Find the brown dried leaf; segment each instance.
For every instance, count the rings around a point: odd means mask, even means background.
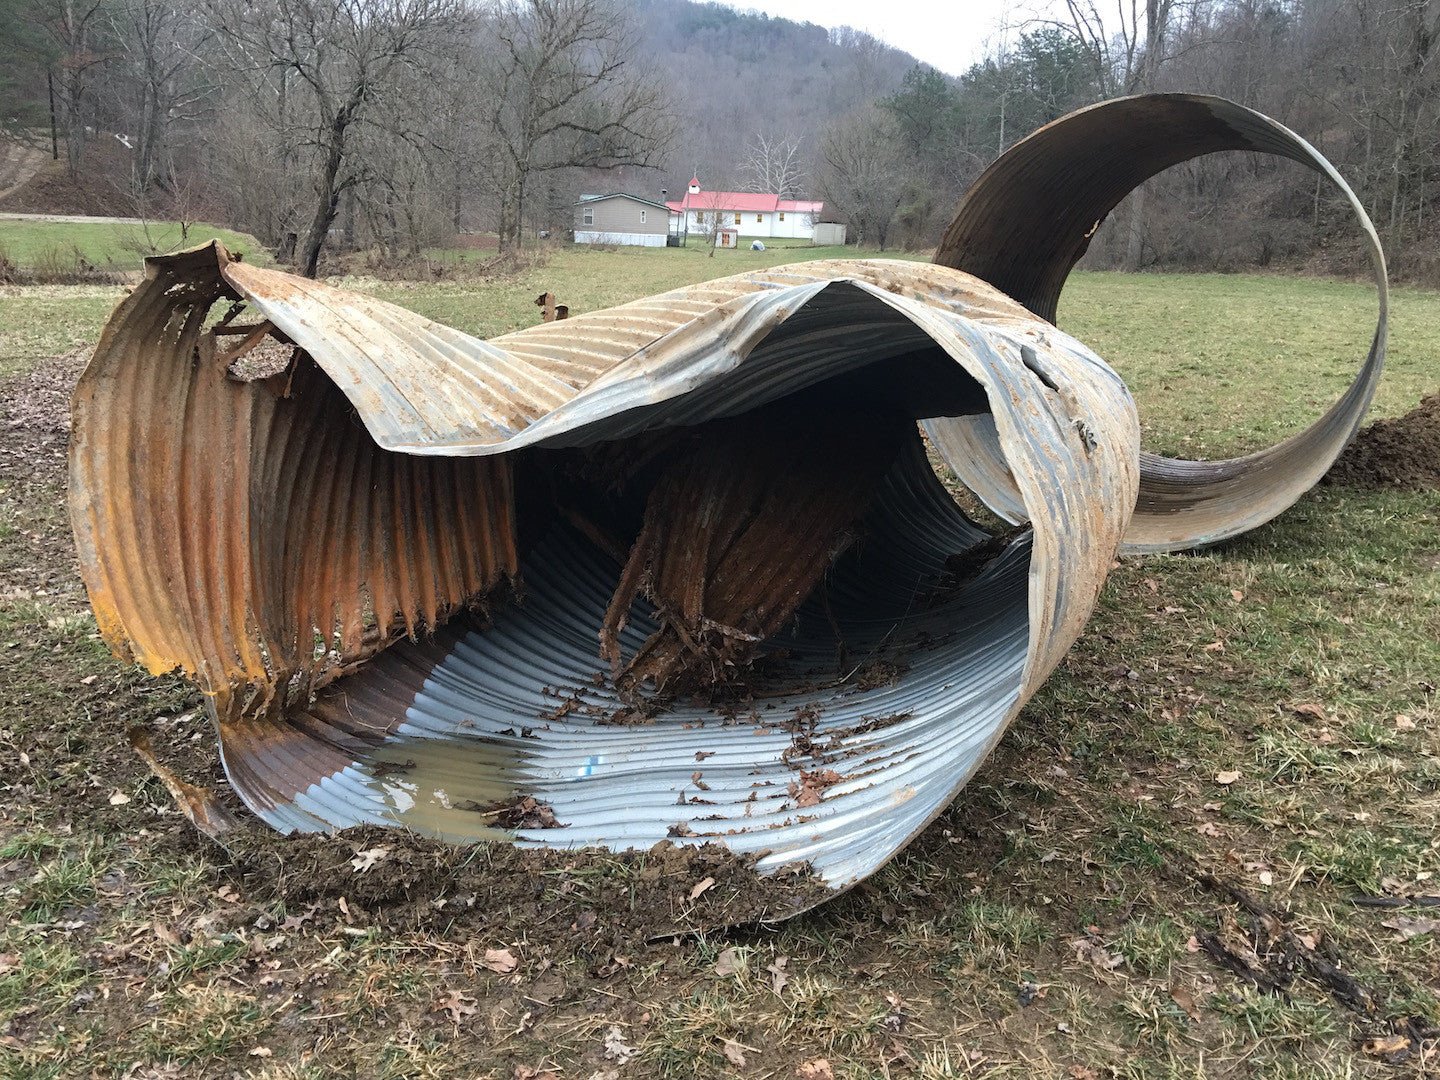
[[[1177,983],[1172,983],[1169,988],[1169,993],[1175,1004],[1192,1020],[1199,1020],[1199,1010],[1195,1002],[1194,997],[1189,989]]]
[[[689,894],[689,898],[692,902],[716,884],[714,877],[708,876],[697,882]]]
[[[1397,931],[1397,940],[1407,940],[1432,933],[1440,929],[1440,920],[1421,917],[1413,917],[1398,915],[1393,918],[1382,921],[1381,925]]]
[[[797,1066],[795,1074],[799,1080],[834,1080],[834,1070],[827,1058],[817,1058],[802,1063]]]
[[[351,866],[356,873],[364,873],[386,857],[390,851],[387,847],[377,847],[369,849],[356,850],[355,856],[351,861]]]
[[[726,1060],[738,1068],[743,1068],[747,1063],[745,1048],[737,1042],[731,1039],[725,1039],[722,1044],[721,1051]]]
[[[1387,1056],[1403,1052],[1410,1048],[1411,1042],[1408,1037],[1392,1033],[1367,1040],[1364,1044],[1364,1051],[1373,1056]]]
[[[772,975],[772,989],[777,995],[781,994],[788,982],[789,975],[786,971],[789,958],[785,956],[780,956],[771,964],[767,966],[766,971]]]
[[[447,991],[435,1001],[431,1011],[448,1013],[453,1024],[458,1026],[465,1017],[475,1014],[476,1010],[475,1000],[465,995],[458,990],[451,989]]]
[[[841,780],[841,776],[831,768],[811,771],[802,771],[798,780],[789,782],[788,793],[794,800],[797,808],[808,808],[819,804],[822,798],[823,792]]]
[[[1110,952],[1099,942],[1087,937],[1071,940],[1070,945],[1074,949],[1079,960],[1089,962],[1094,966],[1102,970],[1114,970],[1124,964],[1124,957]]]
[[[509,948],[497,949],[486,949],[481,962],[481,966],[493,972],[500,974],[508,974],[514,972],[518,966],[518,961]]]
[[[627,1043],[622,1029],[618,1026],[611,1026],[605,1036],[603,1045],[605,1057],[622,1065],[629,1061],[638,1051]]]
[[[1241,773],[1237,770],[1220,771],[1215,778],[1216,783],[1225,786],[1231,785],[1240,779]]]
[[[719,955],[713,969],[716,975],[722,977],[734,976],[743,966],[743,961],[740,949],[732,947],[722,951]]]

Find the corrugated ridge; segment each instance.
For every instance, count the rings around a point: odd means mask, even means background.
[[[407,459],[383,452],[360,429],[348,400],[315,366],[303,361],[293,373],[263,382],[239,383],[227,377],[201,327],[209,306],[224,290],[210,262],[161,262],[115,314],[76,390],[70,498],[83,572],[102,631],[111,646],[157,672],[180,668],[224,700],[233,687],[249,685],[268,698],[291,674],[319,678],[383,645],[396,625],[409,632],[434,623],[510,574],[516,565],[509,470],[505,459]],[[400,580],[414,569],[413,550],[419,550],[424,588],[403,587]],[[461,530],[473,540],[464,549],[449,540]],[[343,527],[347,519],[367,524],[363,529]]]

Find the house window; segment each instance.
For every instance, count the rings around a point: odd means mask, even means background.
[[[639,212],[640,217],[639,218],[641,224],[645,224],[647,220],[647,213],[646,209],[641,209]]]
[[[756,214],[756,224],[763,223],[763,214]]]
[[[594,224],[594,212],[593,208],[585,208],[582,213],[582,220],[583,224],[588,226]]]
[[[734,218],[734,222],[738,227],[742,222],[742,217],[740,212],[735,212]]]
[[[784,212],[778,212],[778,221],[785,221],[785,216]]]

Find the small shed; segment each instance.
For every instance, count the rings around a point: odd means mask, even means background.
[[[582,195],[575,206],[574,239],[575,243],[664,247],[669,233],[669,211],[664,203],[625,193]]]
[[[837,246],[844,245],[846,241],[846,225],[838,223],[817,222],[814,226],[813,244],[817,246]]]

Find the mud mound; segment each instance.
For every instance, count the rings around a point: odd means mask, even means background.
[[[1325,482],[1360,488],[1396,488],[1410,490],[1432,490],[1440,488],[1440,394],[1432,394],[1422,400],[1416,408],[1402,417],[1378,420],[1359,432],[1325,477]]]
[[[623,950],[649,939],[719,927],[780,920],[834,895],[807,871],[784,871],[771,877],[757,874],[753,859],[739,856],[716,844],[678,845],[665,841],[644,852],[526,850],[504,843],[457,846],[376,827],[363,827],[329,835],[286,837],[256,830],[225,837],[233,873],[252,897],[281,901],[291,915],[317,907],[332,910],[342,902],[350,922],[393,930],[531,932],[542,938],[566,937],[585,951],[605,953]]]

